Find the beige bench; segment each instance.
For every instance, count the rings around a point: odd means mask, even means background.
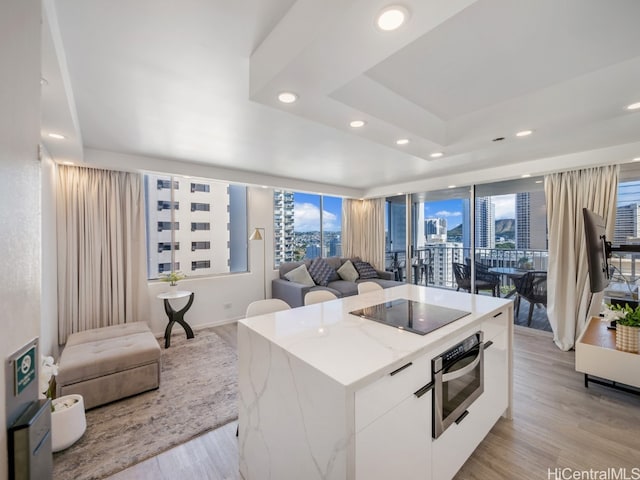
[[[56,378],[58,396],[75,393],[83,396],[86,409],[91,408],[159,387],[160,381],[160,364],[161,350],[158,342],[146,324],[142,322],[130,323],[89,330],[70,335],[59,361],[59,372]]]

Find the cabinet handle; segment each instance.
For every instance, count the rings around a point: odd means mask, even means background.
[[[498,313],[493,316],[495,318],[503,314],[502,310],[501,312]]]
[[[469,411],[467,410],[465,410],[455,421],[456,424],[460,424],[465,417],[469,414]]]
[[[419,389],[418,391],[414,392],[414,395],[419,398],[421,397],[429,391],[434,387],[434,383],[430,382],[424,386]]]
[[[493,345],[493,341],[488,341],[483,344],[484,345],[483,350],[485,350],[485,351],[490,347]]]
[[[388,375],[393,376],[395,376],[394,375],[411,366],[412,364],[412,362],[410,362],[406,364],[393,371]]]

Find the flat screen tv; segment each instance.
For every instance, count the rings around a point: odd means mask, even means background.
[[[590,291],[594,293],[603,291],[609,283],[610,277],[610,273],[608,261],[610,254],[610,245],[606,239],[606,226],[605,221],[602,217],[583,207],[584,226],[587,250],[587,255],[590,286]]]

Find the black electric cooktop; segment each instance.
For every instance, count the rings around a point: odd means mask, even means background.
[[[364,318],[418,334],[424,335],[470,314],[470,312],[458,310],[431,304],[422,303],[406,299],[397,299],[350,312],[348,313]]]

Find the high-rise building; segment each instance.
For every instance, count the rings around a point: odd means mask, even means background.
[[[452,242],[446,242],[442,243],[438,242],[437,243],[429,244],[428,247],[431,252],[431,261],[429,275],[429,283],[438,286],[451,287],[455,285],[455,281],[453,274],[452,263],[460,263],[464,262],[464,252],[462,243]]]
[[[495,207],[491,201],[491,197],[476,197],[475,201],[476,207],[474,216],[475,226],[475,248],[495,248]],[[464,220],[462,224],[463,244],[464,249],[469,249],[471,245],[471,237],[470,224]],[[463,218],[470,218],[470,201],[463,201]]]
[[[147,174],[145,178],[145,184],[147,207],[147,222],[148,274],[149,278],[158,278],[163,272],[180,271],[188,275],[199,275],[230,272],[230,248],[229,185],[202,179],[192,179],[163,175]],[[224,224],[227,228],[211,228],[213,224],[219,225]]]
[[[522,192],[516,194],[516,202],[515,207],[516,219],[516,249],[530,249],[547,250],[546,209],[544,191],[536,191],[534,192]]]
[[[447,242],[447,220],[444,218],[431,218],[425,220],[424,224],[424,228],[426,240],[427,244]]]
[[[640,204],[636,203],[632,203],[627,205],[621,205],[617,206],[614,238],[612,243],[616,245],[629,243],[629,239],[637,239],[640,235]]]
[[[276,266],[283,262],[289,262],[294,261],[295,252],[294,231],[294,192],[274,190],[274,257]]]

